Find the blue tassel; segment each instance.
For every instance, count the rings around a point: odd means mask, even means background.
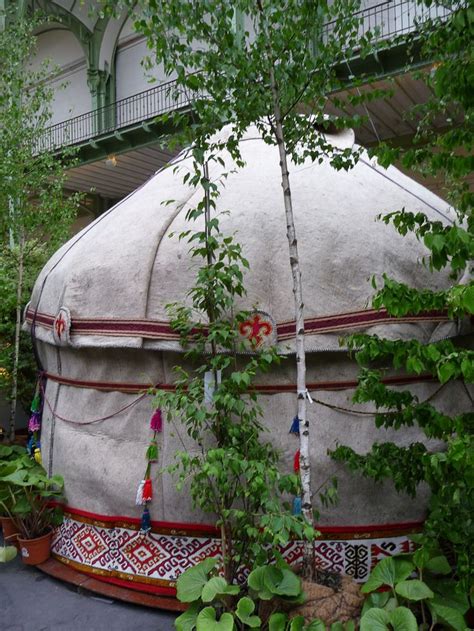
[[[26,447],[28,455],[32,456],[33,454],[34,437],[35,436],[31,435],[28,440]]]
[[[299,425],[300,423],[298,416],[295,416],[292,422],[289,432],[291,434],[299,435],[300,433]]]
[[[295,516],[298,516],[302,514],[302,502],[301,497],[295,497],[293,500],[292,514]]]
[[[142,516],[141,523],[140,531],[143,533],[148,533],[151,529],[151,519],[149,511],[147,506],[145,506]]]

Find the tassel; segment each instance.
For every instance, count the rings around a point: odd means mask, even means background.
[[[156,462],[158,459],[158,448],[156,440],[152,440],[149,445],[146,452],[146,457],[149,462]]]
[[[291,434],[299,435],[300,433],[299,424],[301,423],[297,415],[293,419],[289,432]]]
[[[34,412],[33,412],[29,420],[28,427],[28,431],[32,433],[40,430],[40,422],[41,418],[40,412],[36,411]]]
[[[42,459],[41,452],[39,447],[36,447],[34,450],[34,460],[35,460],[37,464],[42,465]]]
[[[163,424],[162,419],[162,414],[160,409],[156,409],[151,418],[150,423],[150,429],[153,431],[158,432],[162,432],[162,428]]]
[[[141,525],[140,530],[141,532],[146,534],[147,533],[151,530],[151,520],[149,511],[147,506],[145,506],[142,516],[141,521]]]
[[[142,494],[143,501],[146,502],[151,501],[153,496],[152,481],[152,480],[148,478],[144,482],[144,484]]]
[[[292,510],[292,514],[295,516],[301,515],[302,513],[302,502],[301,497],[294,497],[293,502]]]
[[[30,408],[31,412],[35,413],[40,411],[41,403],[41,399],[40,394],[38,389],[35,394]]]
[[[299,450],[295,453],[293,467],[294,468],[294,472],[297,473],[300,471],[300,450]]]
[[[26,447],[28,455],[32,457],[33,457],[33,446],[35,442],[34,436],[33,435],[29,437]]]
[[[142,505],[145,503],[143,499],[143,489],[145,484],[145,480],[142,480],[139,485],[137,490],[136,497],[136,505]]]
[[[301,497],[294,497],[293,502],[292,509],[292,513],[294,516],[298,516],[302,514],[302,502]]]

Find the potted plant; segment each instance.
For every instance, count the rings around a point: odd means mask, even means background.
[[[0,523],[2,527],[4,542],[17,545],[17,541],[18,529],[12,516],[13,508],[21,493],[21,489],[7,479],[19,469],[27,467],[33,467],[34,464],[25,452],[24,448],[16,445],[0,445]]]
[[[36,565],[46,561],[50,554],[51,540],[53,527],[60,524],[62,520],[62,511],[54,504],[63,498],[63,478],[57,475],[49,478],[43,467],[24,455],[16,460],[11,466],[15,467],[13,471],[6,474],[0,475],[0,484],[8,489],[10,496],[10,504],[2,502],[3,506],[12,518],[17,529],[20,549],[23,562],[27,564]]]

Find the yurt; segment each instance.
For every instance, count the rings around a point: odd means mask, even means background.
[[[196,273],[186,242],[174,237],[187,227],[185,213],[203,194],[183,182],[183,173],[193,165],[184,151],[173,163],[180,169],[165,168],[66,243],[45,266],[38,279],[25,315],[25,327],[34,337],[44,381],[44,402],[41,436],[42,461],[49,474],[63,474],[67,499],[63,523],[54,534],[53,557],[101,580],[140,590],[172,596],[178,574],[203,558],[219,553],[219,538],[210,515],[197,514],[185,492],[178,492],[170,475],[161,472],[173,462],[177,449],[196,449],[178,423],[170,424],[164,416],[159,439],[159,462],[153,467],[154,497],[150,505],[151,531],[140,530],[141,507],[135,505],[136,490],[143,476],[144,455],[150,440],[151,386],[173,389],[173,368],[184,360],[178,334],[171,328],[165,305],[187,301]],[[304,291],[308,389],[313,403],[308,403],[314,487],[335,474],[339,481],[339,504],[323,511],[318,525],[323,535],[314,543],[317,562],[321,567],[343,572],[363,582],[375,563],[385,556],[410,549],[409,535],[420,528],[426,509],[426,489],[420,488],[415,500],[397,492],[390,483],[376,485],[333,462],[326,452],[341,442],[364,454],[375,441],[391,440],[406,445],[421,438],[416,427],[396,432],[375,429],[372,416],[352,402],[358,369],[339,339],[355,331],[426,342],[467,333],[440,312],[394,319],[369,307],[373,290],[368,279],[386,272],[401,282],[440,290],[448,285],[447,273],[432,274],[419,263],[425,247],[411,235],[403,237],[375,218],[378,214],[397,210],[422,211],[431,219],[450,223],[455,215],[445,202],[392,166],[386,171],[364,153],[356,166],[347,172],[334,170],[327,161],[289,165]],[[251,266],[245,277],[247,294],[236,306],[251,311],[247,333],[258,330],[262,344],[275,344],[287,359],[257,383],[269,438],[281,452],[281,469],[291,471],[298,440],[287,431],[296,412],[296,371],[294,357],[294,307],[277,148],[263,142],[256,129],[249,129],[240,146],[246,166],[234,170],[229,157],[224,155],[228,175],[217,203],[217,210],[231,211],[221,216],[221,229],[236,236]],[[438,386],[427,377],[394,372],[387,379],[393,388],[409,388],[423,400],[430,397],[448,412],[470,408],[465,390],[455,383],[437,393]],[[342,149],[352,145],[355,137],[348,130],[328,139]],[[283,551],[289,563],[301,556],[302,544],[296,540]],[[210,178],[217,182],[224,167],[216,161],[210,165]]]

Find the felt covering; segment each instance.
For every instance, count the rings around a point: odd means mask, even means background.
[[[184,301],[194,279],[195,265],[191,263],[186,242],[177,240],[179,233],[188,227],[184,213],[200,199],[202,193],[182,183],[183,174],[191,169],[191,161],[184,154],[174,162],[180,169],[177,174],[172,167],[159,172],[139,189],[84,229],[56,253],[42,271],[33,292],[28,321],[35,320],[35,336],[43,341],[80,347],[124,347],[179,350],[179,340],[168,332],[149,334],[140,330],[139,323],[159,323],[165,330],[168,322],[165,305],[174,301]],[[354,317],[347,327],[337,319],[340,314],[367,310],[373,291],[368,279],[388,271],[400,281],[440,289],[448,282],[447,273],[432,274],[414,262],[424,254],[424,248],[411,234],[401,238],[394,229],[374,220],[378,214],[401,209],[424,212],[432,219],[448,222],[455,216],[446,203],[393,167],[385,171],[365,155],[354,169],[337,172],[326,162],[289,165],[302,272],[309,350],[338,349],[340,334],[354,329]],[[259,309],[269,314],[278,325],[295,320],[277,148],[260,141],[256,130],[250,129],[241,145],[246,167],[229,175],[217,203],[218,211],[231,210],[230,214],[221,216],[223,232],[236,235],[251,265],[245,280],[248,295],[238,302],[238,307]],[[441,321],[434,318],[426,322],[418,317],[415,324],[392,322],[388,325],[367,317],[357,328],[386,336],[407,338],[414,336],[427,342]],[[279,339],[282,352],[290,352],[294,344],[291,325]],[[66,328],[60,339],[52,322],[62,308],[61,319]],[[216,181],[225,169],[219,164],[211,164],[211,179]],[[331,316],[329,327],[310,326],[311,320]],[[452,324],[442,324],[442,335],[456,334]],[[227,172],[234,164],[224,152]],[[348,143],[347,133],[339,141],[343,146]],[[69,313],[73,323],[69,336]],[[45,315],[51,319],[45,326]]]
[[[169,328],[165,304],[186,299],[195,275],[186,244],[168,236],[186,228],[184,212],[198,200],[201,193],[182,183],[182,176],[192,163],[183,155],[175,161],[184,170],[176,175],[171,167],[159,173],[63,246],[43,269],[35,285],[25,328],[34,330],[43,367],[48,374],[42,433],[43,461],[49,472],[64,474],[69,505],[96,514],[141,517],[142,508],[135,506],[135,492],[144,472],[146,450],[150,441],[151,397],[138,394],[148,385],[172,384],[172,367],[183,362],[179,341]],[[430,218],[447,222],[455,218],[446,203],[392,167],[385,171],[366,156],[348,173],[334,171],[328,163],[289,165],[306,303],[308,363],[307,380],[316,399],[340,408],[355,408],[351,401],[358,368],[339,347],[340,334],[360,330],[394,338],[428,340],[460,334],[468,325],[450,322],[441,314],[395,321],[370,310],[370,275],[387,272],[402,282],[439,289],[448,286],[447,273],[432,274],[415,262],[424,254],[424,248],[413,236],[400,237],[390,228],[374,220],[377,214],[400,209],[425,212]],[[251,265],[245,280],[248,294],[237,306],[247,309],[258,308],[276,324],[278,345],[283,353],[293,352],[293,295],[280,182],[277,149],[264,143],[252,129],[241,144],[246,166],[227,178],[217,209],[232,211],[220,218],[224,232],[236,234]],[[315,402],[308,406],[314,489],[334,473],[339,477],[340,503],[322,513],[321,522],[336,525],[379,524],[423,519],[427,490],[421,489],[416,501],[396,493],[392,484],[376,485],[332,463],[326,452],[341,441],[364,453],[376,439],[407,444],[421,437],[416,427],[397,432],[374,430],[373,416],[359,416]],[[181,428],[164,417],[163,432],[157,434],[160,461],[152,466],[154,496],[149,508],[153,521],[210,523],[211,517],[197,514],[184,494],[178,494],[169,475],[156,473],[173,462],[176,450],[192,451],[197,448]],[[282,452],[282,470],[291,472],[298,439],[287,432],[295,414],[296,374],[292,355],[258,383],[274,392],[261,395],[267,436]],[[451,384],[435,395],[434,401],[449,412],[470,408],[470,401],[461,384]],[[409,387],[423,400],[434,394],[439,386],[422,377]],[[210,177],[217,180],[223,167],[213,164]],[[335,141],[347,144],[353,136],[346,134]],[[227,171],[233,166],[226,155]]]

